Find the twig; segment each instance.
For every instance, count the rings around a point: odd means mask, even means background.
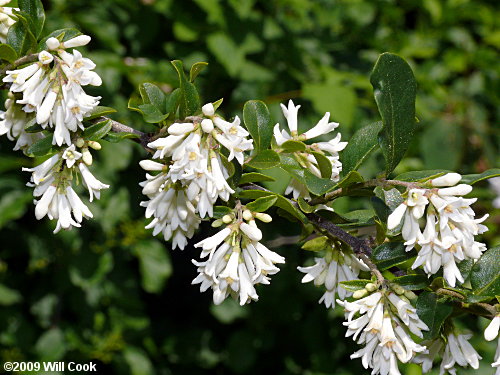
[[[155,151],[147,146],[151,141],[154,134],[150,133],[145,133],[133,128],[104,116],[95,119],[91,122],[96,123],[108,120],[111,122],[112,127],[111,131],[118,133],[131,133],[139,136],[139,138],[131,138],[131,140],[139,144],[147,151],[151,153]]]

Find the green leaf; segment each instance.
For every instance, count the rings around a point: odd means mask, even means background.
[[[316,252],[324,250],[329,246],[328,243],[329,239],[325,236],[320,236],[312,239],[304,243],[301,248],[307,251],[311,251]]]
[[[22,56],[27,55],[29,51],[35,50],[37,46],[36,39],[32,32],[29,29],[29,25],[26,19],[18,15],[18,21],[14,25],[9,28],[6,41],[10,46],[14,49],[18,56]]]
[[[14,62],[18,57],[18,55],[15,49],[11,46],[9,44],[1,43],[0,46],[0,59],[7,61],[10,63]]]
[[[318,177],[313,174],[309,170],[302,167],[294,157],[283,155],[280,155],[281,161],[280,167],[287,172],[293,177],[305,185],[310,192],[317,195],[321,195],[327,192],[333,188],[336,184],[332,180]]]
[[[170,94],[166,96],[165,105],[165,113],[172,114],[173,114],[175,118],[175,115],[181,99],[181,95],[182,93],[179,87],[178,89],[173,90]]]
[[[332,164],[328,158],[323,154],[318,152],[312,152],[310,153],[314,156],[319,168],[321,175],[322,178],[331,179],[332,175]]]
[[[291,153],[299,151],[305,151],[306,147],[305,143],[299,141],[291,140],[287,140],[289,141],[285,141],[281,146],[278,146],[285,152]]]
[[[166,104],[165,103],[165,93],[157,86],[151,83],[142,83],[139,87],[139,92],[144,104],[151,104],[162,114],[162,112],[165,108]]]
[[[104,106],[98,106],[93,109],[89,115],[84,118],[84,120],[90,120],[95,119],[95,118],[104,116],[117,112],[117,110],[113,108]]]
[[[276,196],[277,200],[274,205],[287,212],[297,219],[302,222],[307,222],[307,220],[303,213],[296,208],[289,200],[281,195],[269,191],[255,190],[244,190],[238,193],[238,195],[241,198],[256,199],[261,197]]]
[[[30,16],[33,26],[32,31],[35,37],[38,38],[42,32],[45,21],[45,14],[43,6],[41,0],[18,0],[18,5],[20,10],[26,13]]]
[[[384,270],[403,263],[417,255],[415,248],[408,252],[405,251],[405,245],[400,242],[387,242],[375,248],[372,255],[372,259],[377,266],[380,270]]]
[[[474,174],[466,175],[462,176],[460,183],[465,184],[472,185],[478,182],[495,177],[500,176],[500,168],[495,168],[497,169],[491,169],[487,170],[480,174]]]
[[[193,64],[190,70],[190,82],[194,82],[195,79],[199,74],[202,71],[208,66],[208,63],[206,62],[198,62],[194,64]]]
[[[430,282],[429,278],[425,275],[419,274],[413,274],[409,275],[406,275],[394,278],[390,282],[396,283],[404,288],[408,290],[418,290],[423,289],[428,286]]]
[[[343,288],[349,291],[354,292],[358,290],[364,289],[366,285],[367,284],[373,282],[370,280],[363,279],[359,279],[357,280],[341,281],[340,283]]]
[[[19,302],[22,301],[22,295],[17,291],[13,289],[9,288],[2,284],[0,284],[0,305],[3,306],[8,306]]]
[[[245,164],[250,167],[261,170],[265,169],[269,169],[279,165],[280,161],[280,157],[275,151],[271,150],[262,150],[254,156],[247,162]]]
[[[86,128],[83,133],[83,137],[85,140],[96,141],[102,138],[111,131],[112,127],[112,123],[109,119],[98,123]]]
[[[422,171],[418,171],[406,172],[399,175],[394,178],[396,180],[410,182],[422,182],[431,179],[436,178],[452,171],[445,170],[424,170]]]
[[[112,143],[117,143],[122,141],[126,139],[134,139],[134,138],[138,139],[141,137],[138,135],[133,133],[123,132],[116,133],[114,132],[108,132],[105,137],[103,137],[104,140],[109,142]]]
[[[179,108],[179,116],[183,119],[186,117],[199,113],[201,109],[199,96],[196,87],[192,83],[188,81],[184,72],[182,61],[176,60],[170,62],[174,67],[177,72],[179,77],[180,87],[179,87],[181,92],[179,100],[180,107]]]
[[[345,149],[340,153],[340,159],[342,163],[342,175],[347,175],[352,171],[356,171],[371,152],[375,150],[378,146],[378,135],[382,128],[382,122],[378,121],[360,129],[351,137]]]
[[[423,339],[432,339],[438,337],[441,327],[453,310],[452,306],[444,302],[440,302],[436,294],[429,292],[424,292],[418,296],[416,304],[417,313],[420,319],[428,326],[429,330],[427,331],[423,331]]]
[[[47,154],[52,150],[53,144],[52,145],[53,134],[51,134],[37,141],[28,148],[27,153],[27,154],[31,154],[35,156],[43,156]]]
[[[385,204],[393,211],[402,203],[403,203],[404,199],[398,189],[394,188],[393,188],[389,190],[383,190]]]
[[[152,123],[156,124],[161,122],[166,119],[169,115],[167,112],[167,114],[163,114],[156,106],[150,103],[146,104],[142,104],[138,106],[138,107],[140,111],[143,116],[144,121],[148,123]]]
[[[275,181],[275,179],[269,176],[260,173],[254,172],[249,172],[251,173],[246,173],[242,175],[239,181],[240,186],[241,185],[253,182],[256,182]]]
[[[474,295],[489,296],[495,296],[500,295],[500,246],[497,246],[486,251],[473,266],[470,275],[470,280]]]
[[[168,251],[163,245],[163,244],[155,240],[145,240],[137,244],[134,249],[134,254],[138,257],[140,264],[140,270],[142,278],[142,286],[144,290],[150,293],[159,293],[163,288],[167,280],[172,275],[172,267]]]
[[[412,70],[406,61],[399,56],[389,53],[385,53],[380,55],[371,74],[370,81],[374,89],[374,96],[382,118],[383,126],[380,136],[380,142],[386,162],[386,173],[388,174],[393,171],[403,157],[413,137],[416,126],[415,117],[416,83]]]
[[[270,147],[273,131],[270,114],[266,104],[261,101],[256,100],[252,100],[245,103],[243,111],[243,117],[245,125],[253,139],[256,150],[264,150]]]
[[[46,361],[56,361],[62,358],[66,352],[66,346],[64,334],[60,328],[56,327],[48,330],[43,333],[39,338],[36,343],[34,348],[39,357],[44,359]]]
[[[25,129],[24,130],[28,133],[36,133],[41,132],[44,130],[41,125],[36,122],[36,117],[33,117],[32,119],[28,121],[25,125]]]
[[[267,210],[275,204],[278,198],[277,196],[266,196],[268,197],[263,197],[259,198],[252,202],[245,205],[247,209],[248,209],[253,212],[263,212]]]
[[[363,182],[364,180],[363,178],[359,172],[352,170],[354,171],[351,171],[345,176],[336,184],[334,188],[343,188],[348,187],[357,183]]]
[[[31,193],[28,191],[13,190],[1,195],[0,202],[0,228],[23,216],[27,209],[27,206],[31,203],[33,198]]]

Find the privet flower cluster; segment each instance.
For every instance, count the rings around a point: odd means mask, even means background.
[[[23,171],[32,172],[31,180],[27,185],[34,188],[35,204],[35,216],[39,220],[46,216],[51,220],[56,219],[57,223],[54,233],[56,233],[61,229],[71,229],[71,227],[80,227],[83,219],[94,217],[89,209],[82,201],[72,187],[73,183],[80,178],[83,184],[89,193],[89,199],[92,203],[94,197],[99,199],[101,190],[110,187],[96,179],[87,167],[92,164],[92,156],[88,148],[100,149],[100,143],[92,141],[86,142],[81,138],[76,141],[77,148],[74,144],[60,151],[39,165],[33,168],[23,168]]]
[[[352,294],[339,284],[343,281],[357,280],[360,270],[369,271],[369,269],[363,262],[359,260],[349,248],[342,247],[340,243],[332,242],[328,242],[326,246],[324,257],[314,257],[315,264],[308,267],[297,267],[298,270],[306,274],[302,279],[302,283],[313,281],[316,286],[325,285],[326,291],[320,299],[318,303],[324,303],[327,308],[335,308],[335,304],[336,294],[341,301]]]
[[[52,156],[34,168],[23,168],[23,171],[33,172],[30,181],[27,185],[34,188],[35,217],[40,219],[46,216],[57,221],[55,233],[62,229],[80,228],[83,218],[91,218],[92,214],[72,187],[81,182],[89,193],[89,200],[99,199],[101,190],[110,187],[97,179],[89,169],[93,159],[90,149],[98,150],[102,147],[98,142],[84,140],[76,131],[84,129],[83,118],[92,112],[98,104],[100,98],[87,95],[81,86],[89,85],[100,86],[101,78],[93,71],[95,64],[76,50],[69,52],[65,49],[83,46],[89,43],[90,37],[84,34],[62,42],[53,37],[46,39],[47,50],[37,54],[38,61],[19,69],[7,71],[2,81],[10,85],[8,98],[5,103],[6,111],[0,114],[0,135],[6,134],[10,140],[17,140],[13,150],[26,149],[44,136],[41,132],[29,133],[26,130],[27,125],[39,124],[42,129],[53,132],[52,142],[56,151]]]
[[[279,124],[276,124],[274,128],[274,137],[278,147],[287,141],[291,140],[304,141],[328,134],[335,130],[340,124],[329,121],[330,116],[329,112],[325,113],[322,119],[312,128],[302,134],[298,134],[298,111],[301,105],[295,106],[291,99],[286,106],[281,104],[282,111],[286,119],[289,131],[281,130]],[[341,135],[339,132],[335,137],[328,141],[318,142],[308,145],[305,151],[295,153],[297,160],[303,167],[311,172],[318,177],[322,176],[316,159],[311,152],[317,152],[325,154],[332,166],[331,180],[338,181],[340,173],[342,169],[342,164],[339,160],[339,152],[347,146],[347,142],[340,142]],[[292,179],[284,194],[292,194],[295,200],[301,197],[306,198],[310,198],[309,192],[305,185],[293,178]]]
[[[365,297],[351,302],[338,300],[337,302],[344,307],[346,320],[344,324],[347,328],[346,337],[352,336],[357,343],[365,347],[351,355],[351,358],[361,358],[364,369],[372,368],[372,374],[391,375],[399,375],[398,360],[404,363],[410,362],[417,353],[422,353],[426,351],[426,347],[418,344],[411,337],[410,333],[421,338],[423,337],[422,330],[428,330],[427,326],[418,316],[415,309],[404,295],[399,295],[391,290],[377,290],[376,284],[368,283],[363,294],[367,291],[373,292]],[[354,297],[361,295],[355,293]]]
[[[153,160],[146,160],[139,163],[145,171],[158,173],[146,175],[147,180],[141,183],[142,191],[150,200],[141,203],[146,209],[146,218],[154,218],[146,228],[153,228],[154,235],[162,232],[165,239],[174,241],[171,247],[183,249],[198,227],[201,218],[213,216],[213,207],[218,198],[226,202],[234,191],[227,183],[229,173],[219,149],[224,146],[229,152],[228,162],[235,158],[242,165],[244,158],[243,151],[253,150],[252,140],[247,138],[249,134],[240,124],[240,120],[238,116],[230,123],[215,114],[215,109],[211,102],[202,107],[204,118],[191,122],[171,124],[168,128],[169,136],[159,138],[147,145],[155,151]]]
[[[204,261],[192,261],[198,268],[199,275],[193,280],[192,284],[200,284],[200,291],[203,292],[210,288],[213,290],[213,300],[216,305],[222,303],[227,296],[231,294],[239,297],[240,306],[259,299],[254,286],[258,284],[270,284],[270,276],[280,271],[274,264],[286,262],[284,258],[278,254],[270,250],[260,242],[262,238],[262,232],[257,226],[255,219],[268,223],[272,220],[268,214],[253,212],[243,207],[237,206],[234,213],[225,216],[221,219],[214,221],[213,226],[226,225],[223,229],[216,234],[197,243],[195,247],[202,249],[201,258],[208,258]]]
[[[407,252],[415,247],[418,251],[418,256],[412,267],[414,269],[421,266],[429,276],[436,273],[442,266],[445,279],[450,286],[455,287],[457,279],[461,283],[465,282],[456,264],[466,259],[478,260],[486,248],[485,244],[474,240],[474,236],[485,232],[488,228],[481,224],[489,215],[485,214],[481,219],[475,219],[475,213],[470,206],[478,199],[474,198],[470,199],[462,197],[472,191],[472,186],[464,184],[458,184],[461,179],[460,175],[456,173],[450,173],[429,181],[432,189],[414,188],[409,190],[407,199],[395,209],[388,219],[388,229],[394,229],[403,221],[402,236],[405,242]],[[419,221],[425,216],[425,229],[421,233]]]
[[[48,50],[38,53],[38,61],[19,69],[7,71],[7,75],[3,78],[3,82],[11,85],[10,92],[14,94],[10,96],[6,103],[6,112],[3,120],[0,124],[0,134],[7,134],[11,138],[22,138],[21,143],[16,144],[16,148],[23,148],[31,145],[32,141],[26,133],[21,123],[27,124],[32,118],[44,129],[53,129],[53,144],[70,146],[72,144],[71,133],[84,128],[82,122],[84,117],[91,113],[99,103],[100,97],[94,97],[86,94],[82,87],[88,85],[99,86],[102,82],[98,74],[93,71],[95,64],[89,59],[83,57],[79,51],[75,50],[69,52],[65,49],[83,46],[90,42],[90,37],[86,35],[81,35],[63,42],[53,37],[47,39],[46,44]]]

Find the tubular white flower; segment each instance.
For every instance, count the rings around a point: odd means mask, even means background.
[[[172,135],[183,135],[185,134],[193,131],[195,127],[194,123],[175,123],[171,125],[170,125],[168,129],[168,133]]]
[[[388,217],[387,228],[390,230],[395,229],[401,222],[407,209],[407,205],[405,203],[401,203]]]
[[[202,248],[201,258],[209,257],[205,262],[192,261],[198,268],[198,275],[191,284],[200,284],[200,291],[203,292],[211,288],[213,292],[213,300],[216,305],[222,303],[230,294],[239,299],[241,306],[253,300],[258,300],[258,295],[255,289],[255,284],[269,284],[269,276],[276,273],[280,270],[273,264],[285,262],[284,258],[271,251],[259,242],[262,236],[260,231],[255,225],[242,222],[234,222],[230,219],[227,226],[216,234],[194,245]],[[249,223],[254,222],[250,218]]]
[[[419,319],[413,307],[392,293],[377,291],[364,298],[351,302],[337,300],[344,308],[347,321],[342,323],[348,327],[346,337],[352,336],[360,344],[365,344],[363,348],[351,355],[351,358],[362,358],[362,363],[365,368],[373,368],[372,374],[393,375],[400,374],[397,364],[397,360],[406,363],[413,359],[417,353],[422,353],[426,352],[426,347],[415,343],[411,338],[408,331],[422,337],[421,330],[428,330],[427,326]],[[393,305],[394,309],[386,309],[389,303]]]
[[[464,184],[460,184],[455,186],[446,188],[438,189],[438,195],[443,197],[446,196],[461,196],[469,194],[472,190],[472,186]]]
[[[456,335],[452,333],[448,335],[443,358],[443,368],[451,373],[455,373],[454,368],[455,364],[464,367],[470,366],[475,369],[479,369],[479,360],[483,358],[479,355],[468,341],[473,335]]]
[[[326,112],[324,116],[315,126],[304,133],[303,137],[307,140],[318,137],[318,136],[328,134],[339,126],[339,124],[334,122],[329,122],[330,113]]]
[[[484,332],[484,336],[487,341],[491,341],[497,338],[498,334],[499,334],[500,324],[500,314],[497,314],[492,320],[487,327]]]
[[[360,270],[369,270],[367,266],[355,257],[352,253],[344,251],[330,244],[325,257],[320,258],[318,257],[314,258],[315,264],[308,267],[297,267],[298,270],[306,274],[302,279],[302,283],[313,281],[316,286],[325,285],[326,291],[320,299],[318,303],[324,303],[327,308],[335,308],[335,299],[337,293],[340,301],[353,294],[341,286],[339,282],[357,279]]]
[[[13,17],[13,11],[12,13],[13,8],[7,7],[3,7],[3,5],[7,4],[11,1],[3,0],[0,4],[0,43],[6,43],[6,39],[7,37],[8,31],[12,25],[16,22]]]
[[[103,183],[96,179],[93,175],[88,168],[86,164],[82,163],[79,163],[78,166],[83,178],[84,185],[88,189],[90,197],[89,199],[92,203],[94,195],[98,200],[100,197],[100,190],[109,188],[109,185]]]

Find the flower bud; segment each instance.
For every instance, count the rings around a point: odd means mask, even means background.
[[[38,54],[38,58],[41,63],[45,65],[49,64],[54,60],[53,55],[46,51],[42,51]]]
[[[401,295],[405,293],[405,289],[399,285],[397,284],[393,284],[392,287],[393,290],[396,294]]]
[[[241,230],[250,240],[255,241],[260,241],[262,238],[262,232],[256,226],[250,225],[253,221],[252,219],[249,223],[249,224],[245,223],[244,222],[240,224],[240,228]]]
[[[212,103],[207,103],[202,107],[202,111],[204,115],[210,117],[214,115],[215,111],[214,107]]]
[[[228,224],[232,222],[233,220],[233,218],[229,215],[224,215],[222,219],[223,223]]]
[[[361,289],[356,291],[353,293],[353,298],[358,299],[365,297],[368,293],[369,292],[365,289]]]
[[[207,119],[203,119],[201,123],[202,130],[206,133],[210,133],[214,129],[214,125],[212,121],[213,120]]]
[[[172,135],[182,135],[187,133],[193,131],[195,127],[193,123],[173,123],[168,129],[168,133]]]
[[[87,45],[90,41],[91,37],[87,35],[80,35],[78,36],[73,38],[61,44],[62,48],[72,48],[79,47]]]
[[[404,296],[410,300],[413,300],[417,298],[417,295],[413,292],[409,290],[407,290],[404,292]]]
[[[90,141],[89,140],[88,145],[95,150],[100,150],[102,147],[100,143],[96,141]]]
[[[264,213],[256,213],[255,216],[256,218],[265,223],[268,223],[272,221],[272,217],[268,214]]]
[[[457,173],[448,173],[442,176],[431,180],[430,184],[435,187],[440,187],[453,186],[457,184],[461,179],[461,175]]]
[[[166,165],[153,161],[154,160],[150,160],[146,159],[148,160],[141,160],[139,163],[142,169],[149,171],[162,171],[165,166]]]
[[[84,139],[80,138],[78,138],[75,143],[76,146],[80,148],[82,148],[85,144],[85,143]]]
[[[215,228],[222,226],[224,223],[222,219],[218,219],[214,221],[213,221],[211,225],[214,229]]]
[[[461,196],[469,194],[472,190],[472,186],[465,184],[462,184],[446,188],[438,189],[438,195],[441,196]]]
[[[92,156],[87,147],[83,148],[82,149],[82,160],[83,160],[85,164],[90,165],[88,166],[92,165],[93,160]]]
[[[365,285],[365,289],[369,292],[372,292],[376,290],[377,288],[377,286],[373,283],[369,283]]]
[[[247,221],[252,220],[253,218],[253,216],[250,210],[244,210],[243,213],[243,219]]]
[[[60,43],[58,39],[54,37],[51,37],[47,39],[46,44],[49,50],[53,50],[57,49],[60,45]]]

